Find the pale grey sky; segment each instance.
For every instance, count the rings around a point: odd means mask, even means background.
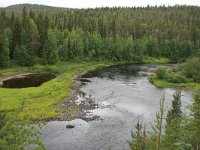
[[[200,6],[200,0],[0,0],[0,7],[3,7],[15,4],[29,3],[34,4],[40,4],[52,6],[68,7],[73,8],[92,8],[106,6],[110,7],[117,6],[146,6],[149,4],[150,6],[159,5],[164,5],[162,4],[169,5],[177,5],[175,4],[184,5],[195,5]]]

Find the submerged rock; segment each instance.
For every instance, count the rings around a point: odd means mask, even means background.
[[[71,128],[75,128],[75,126],[73,125],[68,124],[70,125],[66,125],[66,128],[73,129]]]

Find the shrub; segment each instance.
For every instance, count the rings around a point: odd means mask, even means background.
[[[196,82],[199,82],[200,84],[200,57],[195,57],[191,59],[189,59],[184,63],[180,66],[182,67],[180,68],[183,73],[186,77],[191,78]]]
[[[24,117],[20,120],[17,120],[16,118],[16,114],[18,114],[23,108],[23,103],[21,108],[17,110],[9,111],[4,111],[0,110],[0,150],[12,150],[12,149],[16,150],[20,150],[29,149],[30,145],[31,146],[35,149],[39,149],[43,150],[46,148],[45,147],[40,140],[40,132],[38,128],[39,127],[41,126],[37,125],[33,125],[30,118],[28,116]],[[1,106],[1,98],[0,100],[0,108]]]
[[[160,69],[159,67],[156,71],[156,77],[159,79],[165,79],[167,73],[166,72],[166,68],[162,67]]]
[[[175,73],[177,74],[171,74],[167,75],[167,80],[168,82],[179,83],[186,83],[192,81],[188,79],[186,79],[188,78],[179,72]]]

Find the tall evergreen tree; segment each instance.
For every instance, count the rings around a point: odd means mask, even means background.
[[[174,150],[178,150],[180,148],[178,143],[181,141],[181,128],[182,119],[181,102],[181,91],[175,91],[177,92],[173,95],[172,108],[168,111],[166,121],[166,128],[164,138],[164,146],[169,149]]]
[[[46,59],[48,64],[53,64],[57,62],[58,58],[58,52],[57,41],[56,36],[53,30],[49,30],[48,35],[48,43],[46,53]]]
[[[21,34],[22,30],[21,19],[18,17],[16,17],[16,18],[13,30],[12,42],[12,46],[10,54],[11,59],[13,59],[16,52],[17,45],[18,46],[22,45],[21,44]]]
[[[191,107],[192,115],[193,116],[190,126],[192,126],[192,130],[193,130],[192,134],[193,136],[192,140],[193,140],[192,142],[194,149],[199,150],[200,150],[200,90],[198,90],[195,95],[194,97],[194,101]]]
[[[9,52],[9,38],[6,32],[6,31],[5,29],[4,34],[2,40],[3,40],[2,43],[2,47],[0,49],[0,68],[3,68],[8,66],[9,64],[10,59]]]

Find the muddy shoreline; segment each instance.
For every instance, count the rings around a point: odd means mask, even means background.
[[[50,121],[70,121],[76,119],[81,119],[87,122],[96,120],[100,119],[100,117],[95,115],[94,116],[86,115],[90,113],[89,112],[88,110],[94,109],[99,106],[98,105],[95,101],[89,98],[88,97],[86,101],[81,101],[78,105],[76,101],[75,101],[76,99],[78,94],[86,94],[79,90],[82,84],[83,84],[90,81],[84,78],[83,75],[85,75],[89,72],[94,70],[95,69],[91,70],[85,71],[84,72],[74,75],[73,80],[73,85],[71,88],[70,96],[65,98],[58,107],[62,114],[52,120],[47,120]],[[77,111],[71,112],[64,111],[69,107],[72,107],[75,106]]]
[[[80,80],[82,75],[86,74],[89,71],[84,71],[84,72],[74,75],[73,80],[72,78],[73,82],[73,85],[72,85],[69,97],[66,97],[65,99],[61,101],[61,104],[59,104],[58,108],[61,113],[57,118],[56,116],[53,120],[51,119],[47,121],[70,121],[75,119],[84,117],[85,116],[87,112],[79,106],[76,104],[75,99],[77,95],[77,94],[79,91],[80,85],[81,87],[81,82]],[[65,110],[69,107],[76,107],[76,111],[72,112],[68,112]]]
[[[77,96],[80,92],[81,83],[82,85],[84,81],[85,82],[88,82],[88,80],[81,77],[86,74],[90,71],[92,71],[93,70],[88,70],[77,74],[75,74],[72,79],[73,80],[73,84],[71,87],[70,93],[68,97],[64,98],[57,107],[57,111],[61,114],[56,117],[45,118],[34,120],[36,122],[40,122],[61,121],[71,121],[75,119],[81,119],[88,122],[91,121],[100,119],[99,118],[99,116],[95,116],[89,117],[87,116],[89,108],[87,107],[95,107],[96,105],[96,104],[92,102],[88,104],[83,103],[81,104],[77,104],[75,100],[76,100]],[[75,108],[75,111],[66,111],[71,108]],[[58,77],[59,79],[59,76]],[[90,105],[92,106],[89,106]]]

